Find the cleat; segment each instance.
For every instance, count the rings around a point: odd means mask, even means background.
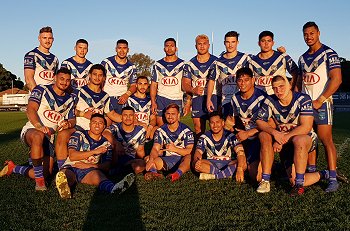
[[[177,173],[176,172],[168,175],[167,176],[166,178],[171,180],[171,182],[174,182],[179,180],[181,176]]]
[[[144,179],[147,181],[155,180],[159,179],[163,179],[165,177],[161,174],[156,172],[147,172],[146,174],[145,172]]]
[[[214,174],[204,173],[200,173],[199,180],[209,180],[216,179]]]
[[[305,190],[303,186],[299,186],[295,185],[292,189],[290,193],[290,195],[291,197],[300,196],[304,194]]]
[[[341,172],[340,171],[339,169],[336,170],[337,174],[337,180],[343,183],[344,183],[348,184],[349,182],[348,178]]]
[[[326,193],[333,192],[337,191],[339,187],[339,183],[335,180],[331,180],[330,182],[329,180],[328,186],[325,190]]]
[[[5,162],[5,166],[3,168],[0,172],[0,177],[2,177],[6,175],[8,176],[11,175],[15,166],[14,162],[10,160]]]
[[[268,181],[262,180],[259,184],[259,185],[256,191],[259,193],[266,193],[270,192],[270,182]]]
[[[46,191],[47,189],[44,178],[38,178],[40,179],[35,179],[36,184],[35,186],[35,190],[38,191]]]
[[[67,199],[71,198],[71,193],[67,178],[64,172],[60,171],[56,174],[55,184],[56,182],[56,187],[58,191],[61,198],[63,199]]]
[[[120,194],[127,190],[132,185],[135,180],[135,174],[133,173],[129,173],[129,174],[125,176],[122,180],[115,184],[111,192],[112,193],[116,193]]]

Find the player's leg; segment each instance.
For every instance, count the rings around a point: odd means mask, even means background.
[[[270,181],[271,171],[274,159],[274,154],[272,144],[273,140],[271,135],[265,132],[260,132],[259,135],[259,140],[261,145],[260,152],[260,158],[262,169],[262,179],[257,190],[257,192],[262,193],[266,193],[270,191]]]
[[[131,160],[128,164],[130,164],[132,168],[134,173],[137,174],[142,173],[145,169],[146,164],[144,160],[140,159],[133,159],[135,160]]]
[[[60,169],[64,163],[68,156],[68,144],[70,137],[76,130],[75,128],[70,128],[72,129],[66,129],[58,132],[56,139],[55,147],[55,151],[57,162],[58,168]]]
[[[144,176],[145,180],[149,181],[150,180],[160,179],[164,178],[163,174],[162,174],[157,171],[162,170],[163,170],[166,165],[166,160],[163,160],[164,157],[158,157],[154,159],[154,165],[150,168],[148,172],[146,172]],[[149,165],[149,162],[148,163]]]
[[[57,190],[58,190],[60,197],[64,199],[68,199],[71,198],[71,191],[70,189],[77,181],[76,175],[74,171],[68,168],[67,169],[63,169],[59,171],[56,175],[55,181]]]
[[[190,170],[191,159],[191,155],[189,154],[187,155],[182,157],[180,161],[181,161],[177,170],[173,173],[169,174],[169,179],[170,177],[172,182],[179,180],[181,176],[185,173]]]
[[[254,181],[260,182],[261,181],[262,173],[262,169],[260,159],[260,149],[261,147],[260,142],[258,137],[255,138],[250,140],[248,139],[242,142],[243,147],[246,155],[246,157],[248,168],[247,167],[249,174],[250,178]]]

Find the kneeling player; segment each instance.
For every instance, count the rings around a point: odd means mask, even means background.
[[[327,171],[310,173],[305,174],[308,155],[315,147],[317,140],[317,135],[312,131],[313,119],[312,100],[308,95],[296,92],[292,92],[290,84],[282,76],[275,76],[272,80],[272,86],[274,94],[265,100],[258,114],[257,125],[262,131],[259,136],[261,142],[262,166],[262,179],[256,192],[262,193],[266,193],[270,191],[270,179],[271,169],[274,158],[274,152],[279,152],[283,161],[293,188],[291,192],[291,196],[303,195],[305,186],[311,185],[319,181],[321,177],[328,176]],[[267,121],[272,117],[278,128],[272,128]]]
[[[182,175],[190,169],[191,153],[194,141],[193,132],[183,123],[179,122],[180,116],[180,110],[178,104],[173,103],[166,106],[165,115],[166,123],[156,130],[154,137],[154,144],[150,156],[147,160],[146,169],[148,171],[145,175],[145,180],[150,180],[160,178],[164,176],[156,171],[160,170],[165,170],[173,173],[168,175],[172,182],[179,180]]]
[[[198,141],[194,157],[193,164],[196,171],[200,173],[199,179],[205,180],[213,179],[230,178],[236,171],[236,182],[244,182],[244,170],[247,168],[245,154],[242,146],[233,133],[224,129],[224,125],[225,123],[221,114],[215,111],[209,114],[209,122],[210,130],[201,135]],[[232,160],[233,152],[237,153],[237,158]]]
[[[90,122],[90,130],[86,131],[76,131],[71,137],[68,144],[69,152],[69,156],[56,176],[56,186],[62,198],[66,199],[71,197],[70,187],[78,182],[98,186],[99,190],[111,193],[117,192],[120,193],[125,191],[134,182],[135,176],[132,172],[126,176],[119,182],[115,184],[106,177],[103,171],[108,171],[109,169],[111,158],[111,145],[106,138],[101,135],[106,127],[107,122],[103,115],[99,114],[92,114]]]

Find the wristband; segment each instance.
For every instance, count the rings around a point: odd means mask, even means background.
[[[318,99],[321,103],[324,103],[327,99],[325,96],[321,95]]]

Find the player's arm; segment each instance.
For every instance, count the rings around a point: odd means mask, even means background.
[[[145,152],[144,145],[139,145],[139,146],[136,151],[136,158],[143,159],[144,159],[145,155],[146,155]]]
[[[187,94],[186,99],[186,100],[183,111],[183,116],[186,116],[189,112],[190,114],[192,103],[192,99],[191,95]]]
[[[244,150],[242,145],[240,144],[239,144],[234,147],[234,150],[237,156],[237,164],[236,181],[239,182],[243,182],[244,180],[244,172],[247,168],[247,162]]]
[[[206,101],[207,109],[210,113],[211,112],[214,110],[214,106],[212,101],[211,100],[212,95],[215,83],[215,81],[211,79],[209,79],[207,83],[207,103]]]
[[[191,85],[191,80],[192,79],[183,77],[182,80],[182,90],[186,93],[191,95],[195,92],[192,91],[194,90]]]
[[[204,152],[200,149],[198,148],[196,148],[193,158],[193,165],[195,165],[197,161],[202,159],[203,153]]]
[[[136,92],[136,83],[131,83],[129,88],[128,88],[127,92],[123,94],[123,95],[119,97],[118,102],[118,104],[125,104],[130,96]]]
[[[106,114],[108,117],[110,119],[115,122],[117,122],[117,123],[122,121],[122,116],[113,110],[111,111]]]
[[[234,130],[233,128],[235,124],[235,117],[231,115],[228,115],[225,121],[225,125],[224,127],[225,129],[230,131],[233,132]]]
[[[263,121],[265,120],[258,119],[256,122],[257,126],[258,126],[259,130],[266,132],[274,137],[274,138],[278,143],[283,144],[284,144],[288,141],[284,133],[280,132],[274,128],[267,122]]]
[[[174,152],[182,156],[185,156],[191,153],[192,150],[194,145],[193,144],[189,144],[185,146],[185,148],[175,146],[174,143],[170,143],[166,145],[166,149],[163,151],[167,151]]]
[[[33,69],[25,68],[24,71],[25,81],[27,86],[30,91],[32,91],[35,86],[37,85],[34,79],[35,70]]]
[[[69,148],[68,151],[69,157],[71,161],[77,161],[84,160],[91,156],[96,155],[100,155],[107,152],[107,147],[105,146],[101,146],[93,150],[87,151],[79,151],[73,148]]]
[[[158,86],[158,83],[154,81],[152,81],[150,86],[150,90],[151,106],[151,112],[154,114],[158,113],[157,112],[157,107],[156,98]]]
[[[28,119],[35,128],[36,129],[46,134],[50,134],[51,133],[50,129],[42,124],[40,120],[37,112],[39,108],[39,104],[37,102],[33,101],[29,101],[28,105],[27,106],[27,110],[26,112]]]
[[[160,152],[161,148],[161,144],[157,143],[154,143],[153,147],[152,148],[150,153],[150,157],[149,159],[150,161],[155,159],[159,156],[161,155]]]
[[[312,130],[314,117],[312,116],[301,116],[300,115],[299,120],[300,125],[299,125],[292,130],[286,134],[287,140],[288,140],[293,137],[299,135],[307,135]]]
[[[240,142],[241,142],[249,138],[250,137],[251,137],[258,133],[260,131],[256,128],[254,128],[247,130],[243,130],[235,128],[237,129],[235,130],[239,132],[236,135],[236,136]]]
[[[149,123],[146,130],[146,138],[153,139],[153,136],[155,131],[158,127],[156,125],[156,115],[152,114],[151,113]]]

